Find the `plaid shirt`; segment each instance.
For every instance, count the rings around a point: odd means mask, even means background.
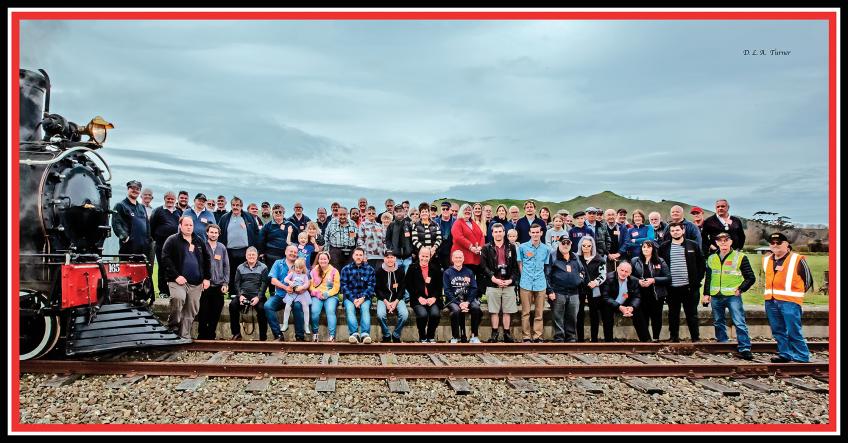
[[[365,221],[359,226],[358,233],[357,245],[364,249],[367,259],[382,259],[385,251],[385,229],[381,223]]]
[[[341,226],[337,218],[334,218],[327,227],[325,235],[325,242],[328,246],[345,249],[353,249],[356,245],[356,240],[357,226],[351,221],[349,219],[346,226]]]
[[[353,301],[358,298],[369,297],[375,295],[376,277],[374,268],[366,263],[357,266],[354,261],[343,268],[340,275],[341,289],[345,299]]]

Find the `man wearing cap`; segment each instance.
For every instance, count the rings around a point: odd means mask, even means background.
[[[450,253],[453,243],[453,239],[450,235],[450,231],[455,223],[456,219],[451,212],[451,201],[443,201],[440,205],[440,212],[439,216],[436,220],[439,225],[440,231],[442,235],[442,241],[437,250],[437,258],[436,262],[440,264],[443,270],[450,266]]]
[[[813,286],[812,276],[804,256],[791,251],[791,247],[787,237],[780,232],[769,235],[769,247],[772,253],[764,255],[762,268],[765,273],[764,289],[765,309],[774,338],[777,343],[778,355],[770,360],[775,363],[796,362],[808,362],[810,356],[808,347],[802,333],[801,317],[804,294]]]
[[[403,267],[399,266],[392,250],[386,250],[382,253],[384,257],[376,272],[376,282],[377,316],[382,332],[382,342],[400,343],[403,328],[408,318],[408,310],[404,301],[405,283],[405,271]],[[390,332],[387,322],[387,315],[397,313],[397,321],[393,332]],[[369,206],[368,211],[376,212],[375,208]],[[375,215],[371,215],[372,220]]]
[[[136,180],[127,182],[127,197],[115,205],[113,209],[112,225],[113,231],[120,241],[119,254],[140,254],[149,255],[151,247],[150,228],[149,220],[144,206],[138,200],[142,186],[140,182]]]
[[[587,226],[585,223],[586,212],[582,211],[578,211],[573,214],[574,227],[568,230],[568,238],[570,238],[571,253],[577,254],[577,246],[580,242],[581,238],[585,236],[589,236],[594,238],[594,230]]]
[[[741,295],[755,284],[756,278],[748,259],[743,252],[731,249],[732,241],[729,234],[723,231],[715,236],[719,249],[708,256],[706,262],[703,303],[711,305],[716,339],[719,343],[729,341],[725,326],[726,320],[724,311],[729,310],[736,332],[739,353],[743,359],[752,360],[751,344],[745,317],[745,313]]]
[[[215,222],[214,214],[204,207],[207,199],[204,193],[198,193],[195,197],[194,202],[194,206],[183,213],[184,216],[187,216],[192,218],[194,225],[194,230],[193,234],[200,236],[203,241],[206,242],[206,228],[208,224]]]
[[[726,199],[720,199],[715,202],[716,213],[704,220],[702,231],[703,235],[703,239],[702,250],[705,255],[717,249],[715,241],[716,235],[721,232],[727,232],[730,236],[732,240],[732,248],[735,250],[741,250],[744,246],[746,238],[742,223],[739,218],[729,214],[729,204]]]
[[[703,239],[703,230],[704,214],[704,210],[697,206],[691,207],[690,213],[692,216],[692,222],[698,227],[702,234]]]
[[[700,250],[702,246],[702,239],[700,230],[691,222],[684,219],[684,211],[682,207],[677,204],[670,209],[670,217],[669,224],[666,225],[663,238],[667,239],[670,236],[669,231],[669,227],[671,223],[677,223],[682,225],[684,229],[684,239],[691,240],[697,244]]]
[[[627,221],[627,216],[628,212],[625,208],[621,208],[616,211],[617,218],[616,222],[626,230],[632,227]]]
[[[597,253],[602,256],[606,256],[608,254],[610,242],[610,234],[602,220],[603,211],[595,207],[589,207],[585,209],[586,215],[586,225],[594,231],[594,237],[596,245]]]
[[[261,210],[260,219],[263,225],[263,226],[274,219],[271,212],[271,205],[268,201],[261,202]]]
[[[216,202],[216,209],[213,213],[215,217],[216,223],[219,223],[222,217],[228,212],[226,209],[226,197],[222,195],[218,195]]]

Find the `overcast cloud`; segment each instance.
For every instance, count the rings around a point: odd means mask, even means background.
[[[757,210],[777,211],[799,223],[827,223],[827,22],[773,21],[24,21],[21,26],[21,68],[47,70],[54,85],[50,109],[82,124],[98,113],[116,125],[101,153],[112,167],[115,196],[124,196],[124,182],[136,178],[154,190],[157,207],[166,189],[240,196],[249,202],[282,202],[290,215],[293,201],[302,201],[309,216],[335,199],[349,205],[363,195],[379,208],[386,197],[415,202],[448,196],[462,199],[525,198],[560,201],[607,190],[639,198],[678,200],[711,208],[716,197],[728,197],[734,213],[748,218]],[[792,50],[789,56],[743,56],[743,49]]]

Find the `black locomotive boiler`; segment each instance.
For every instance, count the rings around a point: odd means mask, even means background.
[[[40,358],[55,349],[67,356],[130,348],[179,344],[187,342],[168,330],[149,310],[155,297],[151,280],[152,265],[144,255],[103,255],[103,243],[111,233],[110,223],[111,171],[99,152],[112,125],[98,115],[83,127],[57,114],[50,114],[50,81],[45,70],[37,72],[21,69],[19,73],[20,88],[19,151],[19,267],[19,354],[21,360]]]

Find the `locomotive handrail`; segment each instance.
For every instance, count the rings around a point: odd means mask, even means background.
[[[62,152],[61,154],[56,157],[49,160],[41,160],[23,159],[19,160],[19,164],[32,165],[51,165],[63,159],[73,152],[81,151],[93,154],[98,158],[108,174],[108,178],[103,179],[107,182],[111,181],[112,176],[111,169],[102,157],[94,150],[90,148],[82,146],[77,146]]]

